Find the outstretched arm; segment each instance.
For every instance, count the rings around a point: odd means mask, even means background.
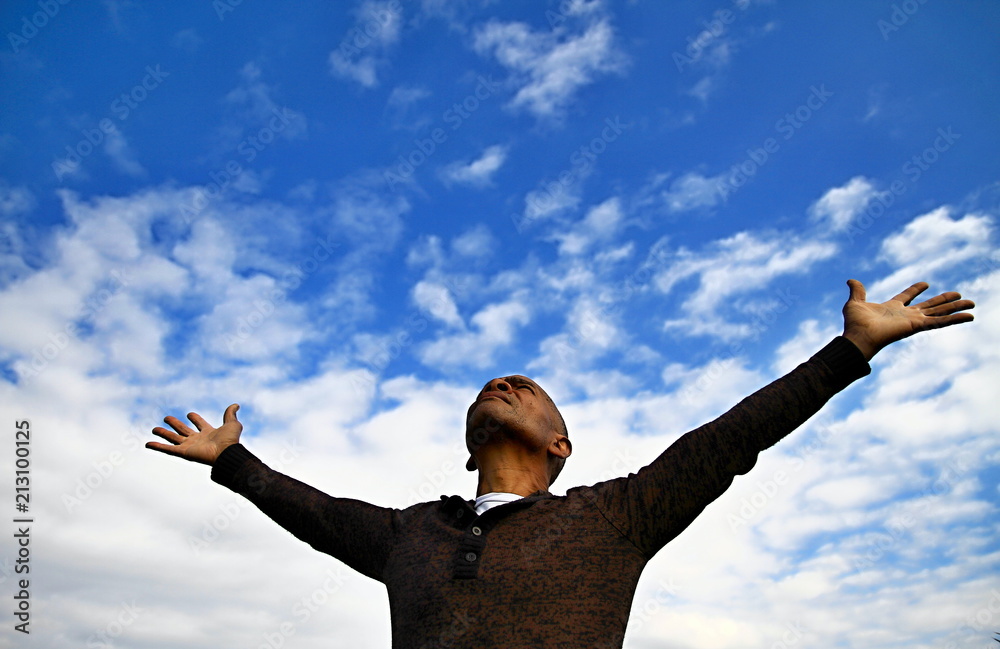
[[[843,309],[844,321],[844,331],[843,336],[855,344],[868,360],[887,345],[922,331],[972,321],[974,316],[967,311],[975,306],[971,300],[963,299],[958,292],[946,292],[911,306],[910,302],[929,287],[924,281],[914,284],[888,301],[880,304],[867,302],[865,289],[862,283],[853,279],[848,281],[850,296]]]
[[[336,557],[363,574],[378,580],[392,546],[395,514],[393,510],[350,499],[333,497],[290,477],[269,468],[238,442],[244,426],[235,417],[240,405],[232,404],[226,409],[221,427],[214,428],[195,412],[187,415],[197,430],[191,428],[176,417],[168,416],[164,420],[174,431],[158,426],[152,432],[170,443],[148,442],[146,448],[212,466],[212,479],[244,496],[278,524],[316,549]]]
[[[146,448],[183,458],[187,460],[210,465],[214,465],[221,452],[230,446],[238,443],[243,427],[235,415],[239,409],[239,404],[232,404],[226,410],[223,417],[223,425],[214,429],[199,415],[193,412],[188,414],[188,419],[196,426],[197,431],[193,430],[176,417],[168,416],[164,420],[175,432],[159,427],[152,428],[152,433],[166,440],[170,443],[148,442]]]
[[[698,514],[730,486],[735,476],[747,473],[755,464],[757,456],[807,420],[841,389],[871,371],[867,361],[886,345],[924,330],[971,321],[973,303],[954,292],[944,293],[911,307],[910,302],[928,287],[926,283],[917,283],[883,304],[866,302],[863,284],[850,279],[851,294],[844,308],[844,333],[790,373],[755,392],[719,418],[680,437],[655,460],[633,476],[599,483],[594,489],[595,499],[605,516],[650,557],[687,526]]]

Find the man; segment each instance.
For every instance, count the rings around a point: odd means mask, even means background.
[[[393,648],[512,647],[621,647],[636,584],[645,564],[756,461],[757,455],[800,425],[837,392],[871,371],[868,362],[882,347],[920,331],[971,321],[972,302],[951,291],[909,306],[928,286],[919,282],[883,304],[868,303],[861,282],[849,280],[850,296],[844,308],[844,332],[804,364],[747,398],[718,419],[682,436],[651,464],[629,476],[569,490],[562,498],[547,492],[572,449],[560,412],[537,384],[522,375],[499,378],[487,383],[467,412],[466,442],[471,454],[469,469],[480,471],[476,502],[453,496],[401,510],[382,508],[352,499],[333,498],[270,469],[238,443],[242,427],[236,418],[237,404],[226,409],[223,426],[214,429],[195,413],[188,415],[197,432],[172,416],[164,419],[173,431],[158,426],[152,432],[170,443],[150,442],[146,447],[213,466],[212,479],[246,496],[267,515],[305,542],[386,585],[391,609]]]

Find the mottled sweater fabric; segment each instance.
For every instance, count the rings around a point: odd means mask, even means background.
[[[755,464],[757,455],[799,426],[840,390],[871,371],[858,348],[839,336],[804,364],[745,399],[716,420],[681,436],[650,464],[629,476],[571,489],[562,497],[543,491],[476,516],[472,502],[455,495],[399,510],[331,496],[268,468],[240,444],[225,449],[212,469],[212,479],[243,495],[285,529],[312,546],[387,586],[394,649],[457,647],[528,649],[551,647],[607,649],[621,648],[636,584],[646,563],[730,486],[735,476],[747,473]]]

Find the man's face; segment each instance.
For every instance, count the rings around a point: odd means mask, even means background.
[[[533,380],[520,375],[492,379],[482,389],[468,411],[467,416],[466,439],[470,452],[489,441],[496,441],[500,430],[532,448],[546,448],[554,435],[563,433],[561,420],[551,399]]]

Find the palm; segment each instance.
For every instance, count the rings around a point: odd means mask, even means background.
[[[928,285],[923,282],[914,284],[885,303],[867,303],[864,286],[856,280],[849,280],[848,284],[851,290],[850,297],[844,307],[844,335],[855,343],[869,359],[882,348],[891,343],[925,330],[948,326],[973,320],[973,315],[965,311],[975,306],[971,300],[963,300],[958,292],[946,292],[914,305],[910,304],[915,297],[927,289]]]
[[[235,415],[239,408],[236,403],[226,409],[223,419],[223,425],[214,429],[198,413],[190,413],[188,417],[198,430],[193,430],[176,417],[168,416],[164,420],[174,431],[161,427],[152,428],[152,433],[171,443],[148,442],[145,447],[192,461],[212,465],[220,453],[227,447],[238,442],[243,427]]]

